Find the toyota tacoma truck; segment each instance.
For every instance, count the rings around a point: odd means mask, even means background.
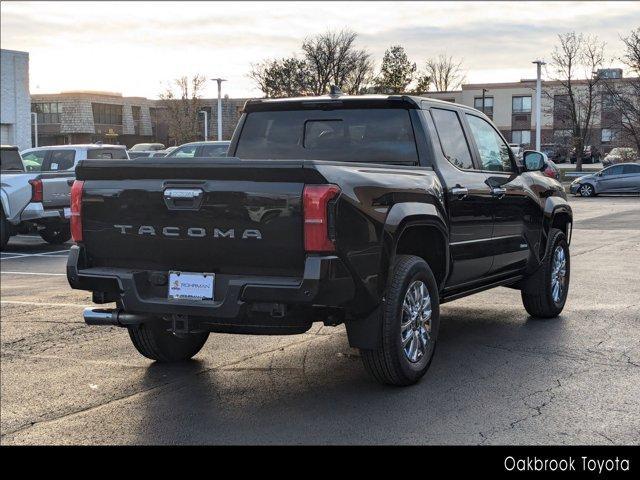
[[[94,304],[115,303],[115,308],[92,308],[83,312],[86,324],[125,326],[136,349],[150,359],[167,362],[188,360],[202,348],[210,332],[280,335],[305,333],[316,321],[330,326],[345,324],[349,345],[359,349],[365,368],[381,383],[396,385],[414,384],[425,374],[432,360],[438,336],[441,304],[502,285],[520,290],[525,310],[533,317],[554,318],[563,310],[569,286],[572,212],[561,184],[543,175],[543,155],[529,150],[518,163],[507,142],[487,117],[475,109],[446,102],[411,96],[346,96],[338,93],[320,97],[248,101],[232,139],[227,158],[180,158],[140,159],[135,162],[81,161],[72,190],[71,231],[77,244],[71,249],[66,270],[71,287],[92,291]]]

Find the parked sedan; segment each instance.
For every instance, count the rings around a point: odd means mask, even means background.
[[[626,147],[616,147],[611,150],[603,159],[603,166],[608,166],[620,163],[633,162],[638,160],[638,153],[635,149]]]
[[[603,193],[640,193],[640,163],[625,163],[611,166],[604,169],[594,174],[583,176],[573,181],[570,187],[570,193],[588,197]]]
[[[202,141],[200,142],[191,142],[182,145],[168,154],[165,158],[175,158],[212,157],[226,157],[230,141]]]

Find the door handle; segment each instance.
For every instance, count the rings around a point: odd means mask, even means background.
[[[464,199],[468,194],[468,190],[466,187],[456,186],[450,190],[451,194],[459,199]]]
[[[491,189],[491,194],[495,197],[499,199],[502,199],[505,195],[507,191],[506,188],[496,187],[495,187]]]

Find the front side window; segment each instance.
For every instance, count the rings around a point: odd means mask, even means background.
[[[166,156],[170,157],[191,158],[195,156],[196,149],[196,145],[186,145],[175,150]]]
[[[510,155],[510,149],[493,127],[483,119],[475,116],[467,114],[467,118],[480,155],[480,159],[482,164],[482,170],[504,172],[509,172],[513,171]]]
[[[227,157],[227,151],[228,147],[225,145],[206,145],[201,148],[201,155],[199,156],[206,157]]]
[[[402,164],[414,165],[418,163],[416,144],[408,110],[403,109],[339,109],[331,111],[307,110],[252,112],[247,115],[236,149],[236,156],[243,159],[300,159]]]
[[[46,151],[34,151],[26,153],[22,156],[23,162],[27,171],[41,171],[42,167],[46,153]]]
[[[458,115],[455,111],[433,108],[431,111],[444,155],[450,163],[461,169],[474,169],[469,147],[462,128]]]
[[[516,96],[512,98],[512,113],[531,113],[531,96]]]

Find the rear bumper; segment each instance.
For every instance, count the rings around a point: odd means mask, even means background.
[[[161,316],[182,315],[196,318],[200,322],[211,322],[218,325],[245,327],[256,322],[269,326],[278,325],[278,320],[287,325],[309,324],[318,319],[310,318],[309,309],[321,307],[342,307],[353,299],[355,292],[353,279],[340,259],[335,256],[308,256],[305,263],[303,278],[242,276],[217,274],[213,301],[176,300],[167,298],[167,286],[157,279],[166,277],[166,272],[100,267],[86,267],[83,247],[73,246],[70,251],[67,266],[67,278],[72,288],[93,291],[95,300],[103,303],[117,300],[124,311],[128,312]]]
[[[68,221],[64,214],[64,207],[49,208],[45,209],[42,203],[38,202],[31,202],[25,207],[20,216],[21,221],[51,220],[59,220]]]

